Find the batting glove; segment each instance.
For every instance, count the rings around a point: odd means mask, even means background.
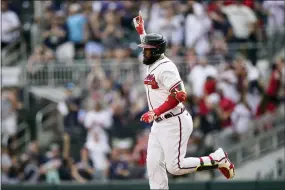
[[[149,111],[145,113],[144,113],[141,118],[140,121],[143,121],[147,123],[150,123],[156,119],[157,117],[156,113],[153,111]]]
[[[145,35],[146,33],[144,27],[144,22],[141,11],[139,11],[139,16],[138,16],[134,18],[133,19],[134,25],[139,35],[142,36],[140,35]]]

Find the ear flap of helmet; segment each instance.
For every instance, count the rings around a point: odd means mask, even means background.
[[[155,56],[156,55],[160,55],[164,53],[165,53],[166,47],[166,42],[165,41],[160,44],[156,46],[158,47],[153,51],[153,55]]]

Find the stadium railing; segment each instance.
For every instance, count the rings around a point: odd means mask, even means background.
[[[27,60],[26,45],[26,44],[23,38],[20,38],[13,42],[3,49],[1,53],[2,61],[1,65],[5,66],[9,66],[12,64],[17,64],[17,60]]]
[[[56,126],[60,131],[63,131],[62,118],[60,114],[56,114],[56,117],[53,117],[52,113],[56,111],[57,111],[57,109],[56,104],[52,103],[53,104],[50,104],[45,107],[37,112],[36,117],[37,134],[37,138],[39,138],[41,134],[44,130],[50,129],[52,126]],[[45,118],[47,119],[44,119]]]
[[[68,82],[72,82],[76,85],[84,85],[87,76],[91,71],[95,71],[101,68],[108,75],[113,77],[118,82],[131,81],[136,84],[142,84],[143,76],[145,72],[141,62],[138,59],[134,58],[132,59],[125,59],[121,60],[111,59],[102,59],[100,62],[96,61],[89,61],[84,59],[80,60],[74,60],[72,64],[68,62],[62,62],[58,63],[56,61],[44,64],[41,64],[33,66],[35,70],[31,72],[27,67],[23,66],[23,82],[28,85],[33,86],[47,86],[51,87],[56,86],[56,87],[63,86]],[[186,82],[190,70],[189,65],[185,57],[173,57],[172,59],[177,66],[180,73],[182,79]],[[210,64],[217,65],[224,62],[223,56],[207,56],[208,60]]]
[[[263,155],[264,155],[278,149],[279,148],[285,146],[285,130],[284,121],[285,123],[284,116],[284,112],[280,112],[279,114],[272,114],[269,116],[265,116],[258,119],[252,121],[250,125],[251,127],[247,133],[248,139],[234,145],[229,149],[227,149],[229,156],[234,163],[238,167],[248,161],[256,159]],[[264,119],[268,119],[270,117],[274,120],[274,124],[272,129],[265,130],[259,128],[264,127]],[[256,136],[253,135],[256,130],[257,130],[261,133]],[[219,142],[214,143],[217,145]]]
[[[17,138],[15,149],[15,152],[19,153],[19,154],[24,151],[27,150],[29,142],[31,141],[31,134],[29,126],[25,123],[23,122],[18,125],[18,127],[17,131],[15,135]]]

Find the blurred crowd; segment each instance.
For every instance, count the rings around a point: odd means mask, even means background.
[[[259,49],[255,46],[240,54],[230,46],[234,43],[255,43],[261,41],[268,41],[283,32],[283,37],[280,41],[284,40],[284,1],[241,0],[209,1],[157,1],[76,1],[44,1],[44,15],[36,20],[41,30],[40,42],[30,57],[28,65],[31,71],[39,64],[48,63],[52,60],[63,61],[84,58],[92,62],[111,57],[119,62],[130,57],[140,59],[141,53],[136,47],[139,39],[131,21],[142,9],[147,33],[156,32],[164,35],[168,42],[168,50],[166,54],[175,61],[177,56],[183,56],[183,61],[175,62],[180,70],[189,96],[185,105],[193,117],[194,129],[188,144],[187,156],[199,156],[209,154],[214,148],[215,134],[219,135],[221,145],[226,147],[251,137],[247,135],[251,127],[251,121],[275,113],[285,97],[285,57],[269,60],[271,69],[267,70],[257,66]],[[148,135],[152,126],[139,122],[141,115],[148,110],[144,89],[131,80],[121,83],[116,76],[107,72],[95,63],[86,79],[87,89],[78,95],[74,93],[75,85],[71,83],[66,84],[66,99],[58,104],[58,111],[63,117],[64,133],[62,146],[57,144],[51,146],[47,152],[39,150],[38,142],[31,142],[28,151],[20,156],[13,155],[8,149],[3,149],[1,156],[5,162],[2,166],[2,181],[8,183],[17,183],[21,181],[58,183],[65,180],[72,180],[83,183],[90,180],[125,179],[147,179],[145,166]],[[267,130],[275,126],[272,117],[261,125],[262,130]],[[80,150],[72,146],[82,140]],[[142,72],[136,77],[144,77]],[[79,140],[79,136],[84,138]]]
[[[166,38],[168,42],[169,50],[168,55],[173,56],[177,56],[186,55],[187,49],[194,48],[196,53],[200,56],[215,54],[225,54],[229,43],[254,43],[271,39],[278,34],[282,41],[280,34],[284,29],[284,1],[265,1],[241,0],[211,1],[196,1],[192,0],[186,1],[158,1],[153,2],[149,1],[79,1],[75,3],[71,1],[44,1],[44,11],[43,16],[35,20],[41,32],[37,47],[34,50],[29,60],[30,69],[36,62],[46,63],[52,60],[63,60],[86,57],[88,59],[137,57],[139,52],[136,46],[138,39],[131,20],[137,15],[139,10],[142,10],[145,22],[147,32],[155,32],[163,34]],[[253,65],[255,65],[257,60],[257,47],[252,46],[247,54]]]

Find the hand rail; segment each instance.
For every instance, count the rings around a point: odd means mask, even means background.
[[[5,48],[2,50],[1,55],[3,59],[3,63],[0,64],[4,65],[8,65],[15,60],[21,56],[23,56],[23,59],[27,59],[26,46],[26,44],[24,38],[20,37],[20,38],[16,40],[10,44]],[[19,50],[19,51],[12,52],[16,45],[20,44],[18,45],[20,45]]]
[[[7,45],[2,51],[2,57],[5,57],[9,51],[13,48],[18,44],[21,42],[21,38],[20,38],[16,40]]]
[[[278,138],[278,134],[284,134],[285,132],[285,126],[280,125],[276,127],[278,128],[271,129],[271,131],[269,131],[263,134],[261,134],[253,139],[247,140],[248,141],[243,141],[242,143],[235,146],[230,150],[227,150],[228,154],[231,155],[236,155],[235,161],[235,165],[238,166],[246,161],[250,158],[251,159],[258,158],[263,152],[268,150],[268,149],[272,150],[276,150],[279,146],[285,145],[285,141],[284,139],[279,141]],[[263,149],[261,147],[261,143],[266,141],[264,140],[270,139],[270,143],[272,141],[270,145]],[[248,150],[251,154],[248,154],[247,157],[243,157],[242,155],[244,151],[244,150]]]
[[[39,134],[42,132],[44,128],[46,128],[45,124],[43,122],[43,117],[47,114],[51,112],[56,109],[56,106],[54,104],[50,104],[48,105],[39,111],[37,112],[36,116],[36,120],[37,132],[38,130],[37,134],[38,134],[37,136],[39,137]],[[48,120],[49,124],[51,123],[54,124]]]
[[[30,142],[31,138],[29,126],[25,123],[21,123],[20,125],[19,123],[18,129],[16,135],[17,135],[23,131],[24,131],[24,136],[23,136],[18,139],[17,138],[16,145],[16,150],[17,150],[23,145],[25,145],[25,149],[29,148],[28,147],[28,143]],[[16,151],[19,152],[21,151]]]

